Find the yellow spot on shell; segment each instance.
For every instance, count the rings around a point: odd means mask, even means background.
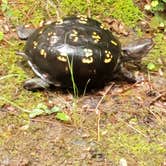
[[[77,42],[78,40],[78,32],[77,31],[73,29],[70,35],[70,39],[71,38],[73,42]]]
[[[92,34],[92,38],[93,38],[95,43],[98,43],[101,38],[96,32],[93,32]]]
[[[87,24],[88,19],[87,16],[80,15],[76,17],[80,18],[79,19],[79,21],[78,22],[83,24]]]
[[[112,55],[110,51],[109,50],[105,50],[105,56],[104,63],[110,63],[112,59]]]
[[[45,57],[43,58],[46,58],[47,54],[44,49],[41,49],[40,52],[41,55]]]
[[[111,40],[111,43],[116,46],[118,45],[115,41]]]
[[[65,69],[66,72],[70,71],[69,70],[68,66],[66,66]]]
[[[77,42],[78,41],[78,37],[74,37],[73,42]]]
[[[67,55],[68,57],[67,53],[60,53],[59,57],[58,55],[57,58],[58,60],[63,62],[67,62]]]
[[[62,19],[58,19],[56,22],[57,25],[63,24],[63,20]]]
[[[104,63],[110,63],[112,59],[113,58],[108,58],[110,59],[104,59]]]
[[[101,24],[100,27],[102,29],[107,30],[107,27],[103,24]]]
[[[38,43],[37,41],[33,41],[33,48],[35,49],[37,47]]]
[[[63,56],[59,56],[61,55],[57,56],[57,58],[58,60],[63,62],[67,62],[67,58]]]
[[[82,59],[82,63],[90,64],[93,63],[93,57],[89,57],[87,58],[88,57]]]
[[[86,24],[88,22],[85,20],[79,20],[79,23]]]
[[[77,35],[79,33],[77,31],[73,29],[72,32],[73,35]]]
[[[93,50],[85,48],[84,51],[85,55],[83,56],[88,57],[89,57],[93,55]]]
[[[51,36],[53,33],[52,32],[48,32],[48,36]]]
[[[87,18],[87,16],[85,15],[77,15],[77,18]]]
[[[43,33],[43,29],[42,28],[39,32],[39,34],[42,34]]]

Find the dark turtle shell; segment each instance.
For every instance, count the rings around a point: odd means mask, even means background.
[[[88,82],[89,86],[95,87],[103,84],[113,79],[113,76],[119,67],[120,60],[121,56],[121,50],[119,41],[114,37],[110,31],[105,28],[102,24],[95,20],[82,16],[72,17],[68,17],[58,21],[42,27],[33,32],[33,34],[28,38],[25,49],[25,52],[28,57],[30,65],[36,74],[46,81],[56,86],[65,87],[72,87],[71,72],[73,72],[75,82],[78,87],[85,87]]]

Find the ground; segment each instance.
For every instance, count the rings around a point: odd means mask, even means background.
[[[166,135],[166,116],[166,75],[165,68],[166,48],[165,44],[166,40],[166,36],[162,30],[152,28],[149,24],[153,16],[149,13],[144,16],[145,12],[142,8],[142,4],[135,2],[136,8],[131,0],[118,2],[113,1],[102,1],[103,5],[101,7],[99,0],[95,3],[88,1],[75,1],[71,4],[70,0],[65,0],[56,4],[48,0],[47,2],[31,0],[27,2],[23,0],[6,1],[4,0],[1,7],[2,11],[0,14],[0,40],[1,44],[0,49],[0,165],[5,166],[33,166],[86,165],[101,166],[105,165],[112,166],[126,166],[126,161],[129,166],[137,165],[140,166],[166,166],[165,154],[166,155],[165,145]],[[140,70],[135,69],[135,75],[143,79],[141,82],[134,84],[129,84],[125,82],[111,82],[102,89],[89,92],[81,96],[75,96],[69,91],[65,92],[59,89],[48,90],[33,92],[25,90],[22,85],[25,80],[34,76],[25,59],[16,55],[16,52],[23,49],[25,42],[19,40],[16,34],[16,26],[21,24],[26,24],[37,27],[44,19],[48,18],[52,20],[62,15],[72,14],[76,12],[82,14],[87,14],[103,21],[118,35],[122,43],[137,36],[152,36],[155,43],[154,47],[147,56],[143,59],[142,66]],[[39,108],[39,104],[43,109],[39,116],[33,114]],[[61,110],[57,113],[48,112],[55,108]],[[61,118],[56,114],[63,113]],[[125,10],[122,15],[120,10]],[[111,15],[115,18],[112,22]],[[112,15],[109,14],[111,9]],[[121,7],[126,5],[126,8]],[[34,3],[33,7],[30,6]]]

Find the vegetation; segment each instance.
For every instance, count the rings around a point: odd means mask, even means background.
[[[15,4],[7,0],[2,0],[2,3],[1,8],[6,17],[7,17],[11,20],[13,24],[17,25],[23,23],[21,22],[31,23],[35,25],[36,26],[38,26],[40,22],[44,19],[49,17],[49,18],[58,16],[62,17],[66,15],[83,14],[85,16],[90,8],[90,12],[93,17],[98,17],[103,18],[112,16],[113,17],[123,21],[127,25],[132,27],[135,26],[136,22],[144,17],[141,11],[134,4],[132,0],[125,1],[105,0],[104,1],[100,0],[96,1],[76,0],[70,1],[72,0],[64,0],[61,2],[48,1],[48,3],[45,2],[41,0],[34,2],[34,0],[26,1],[22,0],[18,0]],[[29,4],[33,4],[33,8],[29,9]],[[37,7],[40,6],[40,8]],[[126,13],[128,14],[123,14]]]
[[[165,5],[166,1],[166,0],[152,0],[150,4],[146,4],[145,7],[146,10],[149,10],[154,13],[161,12],[165,11],[166,9]]]
[[[151,22],[151,26],[154,28],[160,27],[160,28],[164,29],[165,32],[166,30],[166,18],[165,14],[166,8],[166,1],[164,0],[152,0],[150,4],[146,4],[145,7],[146,10],[149,11],[154,14],[155,17],[153,17]]]
[[[164,37],[163,33],[157,33],[154,39],[155,44],[154,49],[152,49],[148,56],[145,59],[144,64],[148,66],[150,64],[151,64],[148,69],[154,71],[156,71],[160,69],[164,69],[165,68],[163,64],[164,62],[163,63],[163,58],[165,58],[165,54],[166,48],[164,45]]]
[[[5,165],[4,162],[10,162],[10,165],[18,165],[22,162],[26,165],[30,164],[39,165],[72,165],[80,165],[80,163],[92,165],[107,164],[118,165],[121,158],[125,159],[129,165],[152,166],[160,165],[164,164],[165,144],[166,137],[164,132],[165,116],[165,110],[164,106],[165,96],[165,67],[166,49],[165,42],[166,38],[165,33],[165,20],[163,16],[165,9],[165,0],[153,0],[148,4],[144,4],[146,10],[150,11],[154,15],[145,15],[143,11],[135,4],[139,1],[125,0],[118,1],[112,0],[64,0],[60,1],[50,0],[45,1],[41,0],[2,0],[0,14],[0,118],[0,165]],[[22,24],[37,27],[45,20],[55,20],[59,17],[76,14],[88,15],[101,21],[111,17],[121,21],[132,30],[138,30],[137,35],[142,34],[143,37],[146,32],[139,27],[139,20],[147,22],[146,18],[150,19],[150,31],[148,35],[153,37],[155,45],[147,57],[144,57],[143,66],[147,66],[148,72],[148,77],[145,69],[144,74],[147,79],[152,77],[151,82],[146,81],[141,84],[131,85],[121,83],[111,86],[106,90],[105,89],[94,92],[78,97],[78,92],[73,79],[74,96],[69,92],[64,93],[58,90],[54,91],[49,90],[32,92],[25,90],[22,86],[25,80],[34,76],[25,59],[16,55],[15,52],[19,50],[23,50],[25,42],[18,39],[15,32],[18,25]],[[71,62],[69,71],[73,74]],[[11,162],[14,161],[18,160],[18,164]]]

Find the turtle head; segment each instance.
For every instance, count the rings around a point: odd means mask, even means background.
[[[150,38],[142,38],[137,40],[136,40],[131,43],[128,44],[124,46],[122,46],[123,57],[122,60],[124,61],[137,60],[141,60],[144,56],[148,55],[147,54],[151,49],[154,45],[154,43],[152,39]]]
[[[16,27],[16,31],[18,36],[21,40],[25,40],[28,39],[29,36],[33,34],[32,33],[36,30],[34,29],[27,28],[23,25],[18,26]]]

